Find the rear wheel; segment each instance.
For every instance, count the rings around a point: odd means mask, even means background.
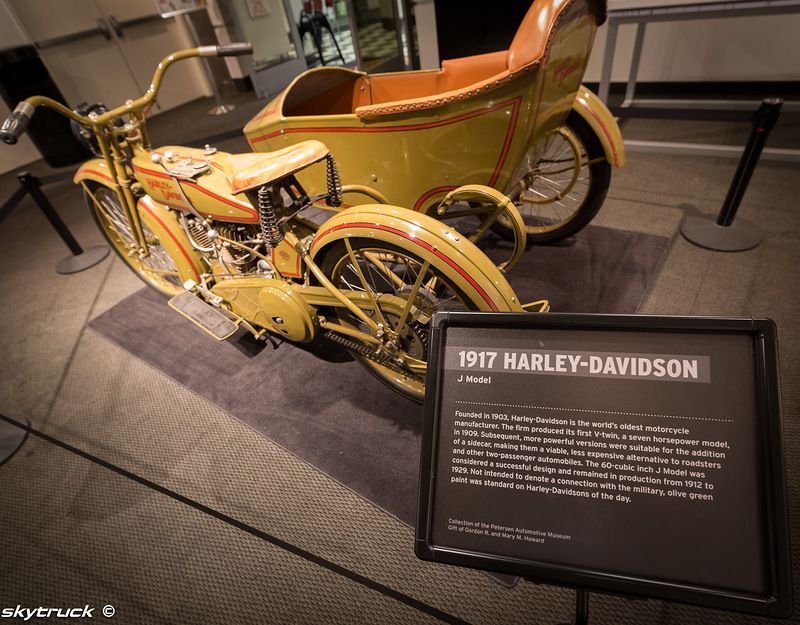
[[[569,115],[565,125],[549,133],[529,149],[506,191],[520,211],[526,226],[528,243],[546,244],[555,242],[577,233],[591,221],[602,205],[610,183],[611,167],[606,159],[602,145],[589,124],[573,111]],[[511,238],[512,234],[501,214],[494,229],[505,238]]]
[[[415,401],[422,402],[424,398],[426,367],[428,359],[428,332],[430,320],[435,311],[479,310],[481,302],[471,299],[449,280],[440,269],[411,252],[381,241],[354,238],[335,243],[326,254],[320,266],[324,273],[339,289],[368,292],[377,305],[363,308],[367,316],[382,326],[384,334],[380,345],[333,333],[329,336],[349,349],[353,354],[369,371],[394,390]],[[374,335],[374,331],[362,320],[346,309],[337,307],[330,312],[329,319],[343,326]]]
[[[87,196],[87,202],[97,225],[112,248],[122,259],[146,284],[167,295],[172,295],[183,291],[182,282],[176,265],[156,235],[142,221],[142,226],[149,254],[146,258],[141,258],[136,251],[135,239],[131,225],[116,193],[110,188],[96,184],[91,190],[94,200]]]

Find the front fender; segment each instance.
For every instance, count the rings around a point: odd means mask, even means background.
[[[80,166],[74,175],[73,182],[77,184],[87,181],[92,181],[114,188],[115,182],[104,159],[96,158],[85,162]]]
[[[175,264],[182,282],[185,282],[190,279],[196,282],[201,282],[200,274],[205,273],[204,261],[191,245],[174,212],[148,196],[144,196],[138,200],[137,206],[141,220],[159,240]]]
[[[606,158],[611,165],[622,167],[625,162],[625,149],[620,129],[613,115],[600,98],[587,88],[581,84],[572,109],[585,120],[595,132],[603,147]]]
[[[406,250],[429,262],[440,271],[457,287],[480,305],[480,310],[493,311],[522,311],[521,306],[512,289],[497,267],[468,239],[442,222],[411,210],[389,205],[360,205],[342,211],[324,223],[313,240],[310,253],[312,259],[322,258],[332,244],[347,237],[356,237],[385,242]]]

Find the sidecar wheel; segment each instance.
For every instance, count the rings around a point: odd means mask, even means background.
[[[605,158],[602,145],[587,122],[573,111],[569,115],[564,127],[549,134],[529,149],[506,191],[516,204],[526,225],[528,244],[550,244],[573,235],[589,224],[599,210],[606,196],[610,182],[611,166]],[[510,239],[513,235],[501,217],[492,228],[505,238]],[[575,147],[581,151],[581,165],[579,169],[575,167]]]
[[[95,205],[88,193],[85,198],[95,222],[111,247],[122,260],[130,267],[133,272],[149,286],[166,295],[174,295],[183,291],[182,282],[175,264],[154,233],[150,231],[144,223],[142,225],[148,244],[150,255],[143,260],[131,252],[134,240],[131,227],[115,192],[111,189],[95,183],[90,189],[100,206]]]
[[[383,363],[374,354],[374,346],[354,340],[340,341],[367,370],[395,391],[418,403],[424,400],[425,376],[397,363],[396,359],[428,362],[428,324],[433,313],[438,311],[479,310],[481,302],[472,300],[459,289],[434,265],[430,264],[421,279],[417,280],[425,261],[411,252],[378,240],[351,238],[350,244],[360,271],[356,270],[352,259],[343,241],[334,242],[323,258],[320,267],[327,277],[340,289],[364,291],[368,288],[375,296],[381,315],[368,308],[362,309],[377,322],[383,317],[390,329],[396,331],[399,348],[391,360]],[[324,313],[329,320],[342,325],[369,333],[365,324],[345,308],[332,308]],[[381,304],[381,296],[394,296],[395,302],[411,300],[417,313],[416,319],[409,315],[401,329],[396,328],[400,321],[397,309],[390,304]],[[420,286],[414,291],[417,281]]]

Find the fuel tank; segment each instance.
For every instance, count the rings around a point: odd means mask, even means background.
[[[178,146],[166,146],[149,152],[143,152],[134,157],[133,166],[137,180],[141,183],[146,193],[156,201],[185,212],[195,211],[204,216],[227,222],[240,223],[258,223],[258,213],[243,194],[235,195],[231,193],[232,166],[231,153]]]

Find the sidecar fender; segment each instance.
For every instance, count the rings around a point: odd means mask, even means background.
[[[625,149],[620,129],[613,115],[600,98],[587,88],[581,84],[572,109],[585,120],[595,132],[603,147],[606,158],[610,164],[620,167],[625,164]]]
[[[521,306],[512,289],[498,268],[468,239],[442,222],[411,210],[389,205],[359,205],[340,212],[322,225],[311,245],[310,254],[312,259],[321,261],[334,243],[347,237],[356,237],[381,241],[411,252],[435,266],[458,288],[474,300],[481,303],[480,310],[491,311],[522,311]]]
[[[106,162],[102,159],[96,158],[85,162],[80,166],[74,175],[73,182],[77,184],[87,181],[93,181],[113,188],[115,183],[111,173],[108,168]]]

